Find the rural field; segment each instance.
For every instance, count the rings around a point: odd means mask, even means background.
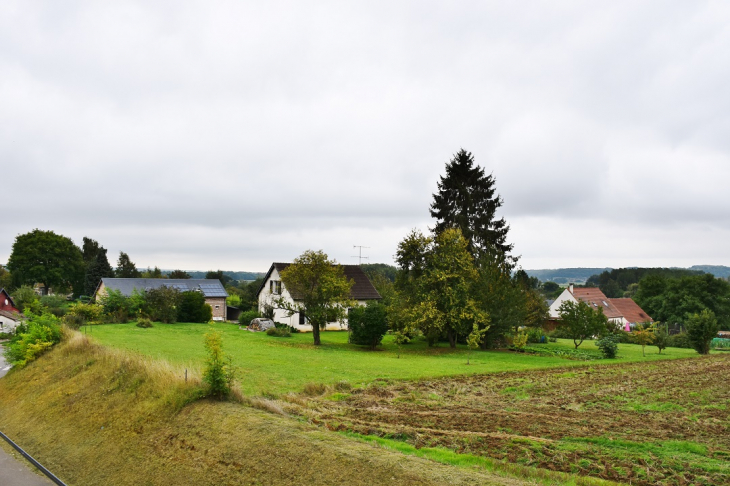
[[[374,351],[347,344],[347,332],[335,331],[322,332],[322,346],[313,346],[310,333],[293,334],[291,338],[278,338],[259,333],[252,333],[231,324],[155,324],[154,328],[142,329],[131,323],[90,326],[83,331],[104,345],[137,352],[155,358],[160,358],[193,370],[201,370],[205,357],[202,337],[210,328],[222,332],[224,351],[229,354],[240,371],[240,387],[245,394],[275,396],[291,392],[299,393],[309,383],[330,385],[344,380],[353,386],[366,385],[378,379],[404,379],[408,380],[468,374],[476,374],[586,365],[585,361],[571,360],[549,355],[536,355],[499,351],[469,351],[466,346],[460,345],[454,350],[444,343],[430,349],[422,339],[401,347],[400,357],[390,335],[385,337],[383,346]],[[658,355],[657,348],[648,346],[644,358],[640,346],[621,344],[617,360],[597,360],[602,364],[608,363],[643,362],[697,356],[696,352],[688,349],[670,348]],[[574,347],[572,340],[560,340],[556,343],[529,346],[543,353],[571,353]],[[599,351],[592,341],[586,341],[579,348],[579,356],[587,358],[600,358]]]

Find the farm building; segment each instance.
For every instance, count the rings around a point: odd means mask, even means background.
[[[598,288],[593,287],[581,288],[575,288],[572,284],[556,299],[550,303],[549,310],[550,320],[556,320],[560,318],[559,308],[562,303],[566,301],[576,302],[580,301],[584,302],[595,309],[601,309],[611,323],[622,326],[627,332],[637,324],[648,322],[653,322],[653,319],[647,314],[630,298],[617,298],[613,299],[606,297],[604,293]]]
[[[0,333],[9,333],[13,331],[25,320],[25,316],[24,316],[18,312],[14,312],[5,310],[0,310]]]
[[[257,294],[259,309],[263,310],[264,306],[274,304],[275,299],[283,298],[291,302],[298,300],[296,295],[291,295],[282,282],[280,276],[281,272],[291,263],[273,263],[267,273]],[[359,265],[342,265],[346,278],[355,281],[350,294],[350,298],[356,301],[358,305],[366,305],[368,301],[382,299],[379,294]],[[286,310],[275,308],[274,313],[274,321],[287,324],[302,331],[311,331],[311,327],[303,314],[297,313],[290,315]],[[339,322],[332,322],[327,324],[326,329],[331,330],[338,330],[342,328]]]
[[[107,289],[115,290],[128,297],[132,295],[135,289],[140,292],[165,286],[177,289],[182,292],[191,291],[202,292],[206,303],[211,306],[213,321],[227,321],[227,310],[226,299],[228,295],[220,281],[216,279],[161,279],[139,278],[103,278],[94,294],[94,299],[106,293]]]

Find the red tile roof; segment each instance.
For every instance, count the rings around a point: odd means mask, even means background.
[[[641,309],[639,305],[634,302],[631,298],[616,298],[609,300],[623,315],[628,322],[634,324],[634,323],[653,322],[653,319]]]
[[[599,288],[595,287],[587,287],[585,288],[574,288],[572,293],[575,298],[586,303],[594,308],[601,308],[607,318],[619,318],[624,315],[618,310]]]

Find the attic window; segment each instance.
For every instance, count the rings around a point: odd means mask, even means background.
[[[605,307],[608,307],[608,305],[606,301],[602,301]]]
[[[278,295],[282,294],[281,293],[281,281],[274,280],[270,280],[270,293]]]

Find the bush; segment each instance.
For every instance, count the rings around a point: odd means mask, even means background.
[[[103,314],[103,308],[99,305],[79,302],[71,307],[65,316],[63,321],[69,328],[76,329],[83,325],[97,323],[101,321]]]
[[[162,286],[157,288],[148,290],[145,295],[146,310],[153,320],[165,323],[175,323],[177,319],[177,307],[180,303],[181,293],[178,289],[166,286]]]
[[[376,301],[369,301],[366,306],[359,306],[351,309],[348,316],[349,342],[353,344],[369,346],[371,349],[375,349],[382,341],[383,337],[388,331],[388,325],[386,315],[386,307],[382,304]]]
[[[618,344],[622,338],[615,334],[608,334],[594,343],[600,350],[604,357],[608,359],[612,359],[616,358],[618,349]]]
[[[10,363],[19,368],[23,367],[27,364],[35,359],[61,340],[62,333],[59,319],[51,314],[44,314],[39,316],[31,316],[27,324],[21,325],[16,329],[16,333],[11,339],[10,343],[5,352],[5,356]]]
[[[547,340],[544,337],[544,333],[542,328],[528,328],[526,333],[527,337],[527,343],[543,343]]]
[[[511,345],[514,349],[521,350],[527,345],[528,339],[527,333],[520,332],[515,335],[511,337],[512,342]]]
[[[220,399],[227,397],[230,393],[235,379],[236,370],[232,363],[231,358],[224,355],[222,348],[222,338],[220,333],[215,331],[211,331],[205,334],[205,347],[208,353],[205,369],[203,373],[203,381],[208,384],[209,388],[210,394]]]
[[[669,336],[667,326],[657,322],[655,330],[655,335],[654,344],[659,350],[659,354],[661,354],[661,351],[666,348],[669,344]]]
[[[246,327],[250,324],[253,319],[261,317],[261,316],[258,310],[250,310],[241,313],[239,317],[239,324]]]
[[[289,337],[291,336],[291,332],[289,330],[287,325],[287,328],[282,328],[278,327],[270,328],[266,330],[266,334],[270,336],[281,337]]]
[[[691,343],[688,336],[686,332],[682,332],[677,334],[669,336],[668,341],[668,347],[682,348],[691,349],[692,347]]]
[[[40,313],[40,304],[38,301],[38,297],[33,288],[27,285],[23,285],[14,291],[11,295],[16,306],[21,313],[27,312]]]
[[[58,295],[48,295],[40,297],[40,305],[46,309],[52,314],[57,317],[62,317],[65,315],[66,311],[64,307],[67,301],[65,297]]]
[[[125,323],[129,321],[129,318],[132,313],[132,301],[121,293],[121,291],[112,289],[107,289],[106,293],[99,297],[98,302],[102,307],[106,322],[115,323]]]
[[[700,313],[691,315],[687,320],[686,325],[688,338],[693,348],[700,354],[708,354],[710,350],[710,344],[712,339],[716,337],[719,330],[718,322],[713,312],[706,309]]]
[[[153,326],[152,322],[150,319],[146,318],[140,318],[137,323],[136,326],[142,328],[152,328]]]
[[[205,298],[202,293],[193,291],[187,291],[180,294],[179,302],[177,310],[177,320],[180,322],[205,323],[212,320],[212,308],[205,302]]]

